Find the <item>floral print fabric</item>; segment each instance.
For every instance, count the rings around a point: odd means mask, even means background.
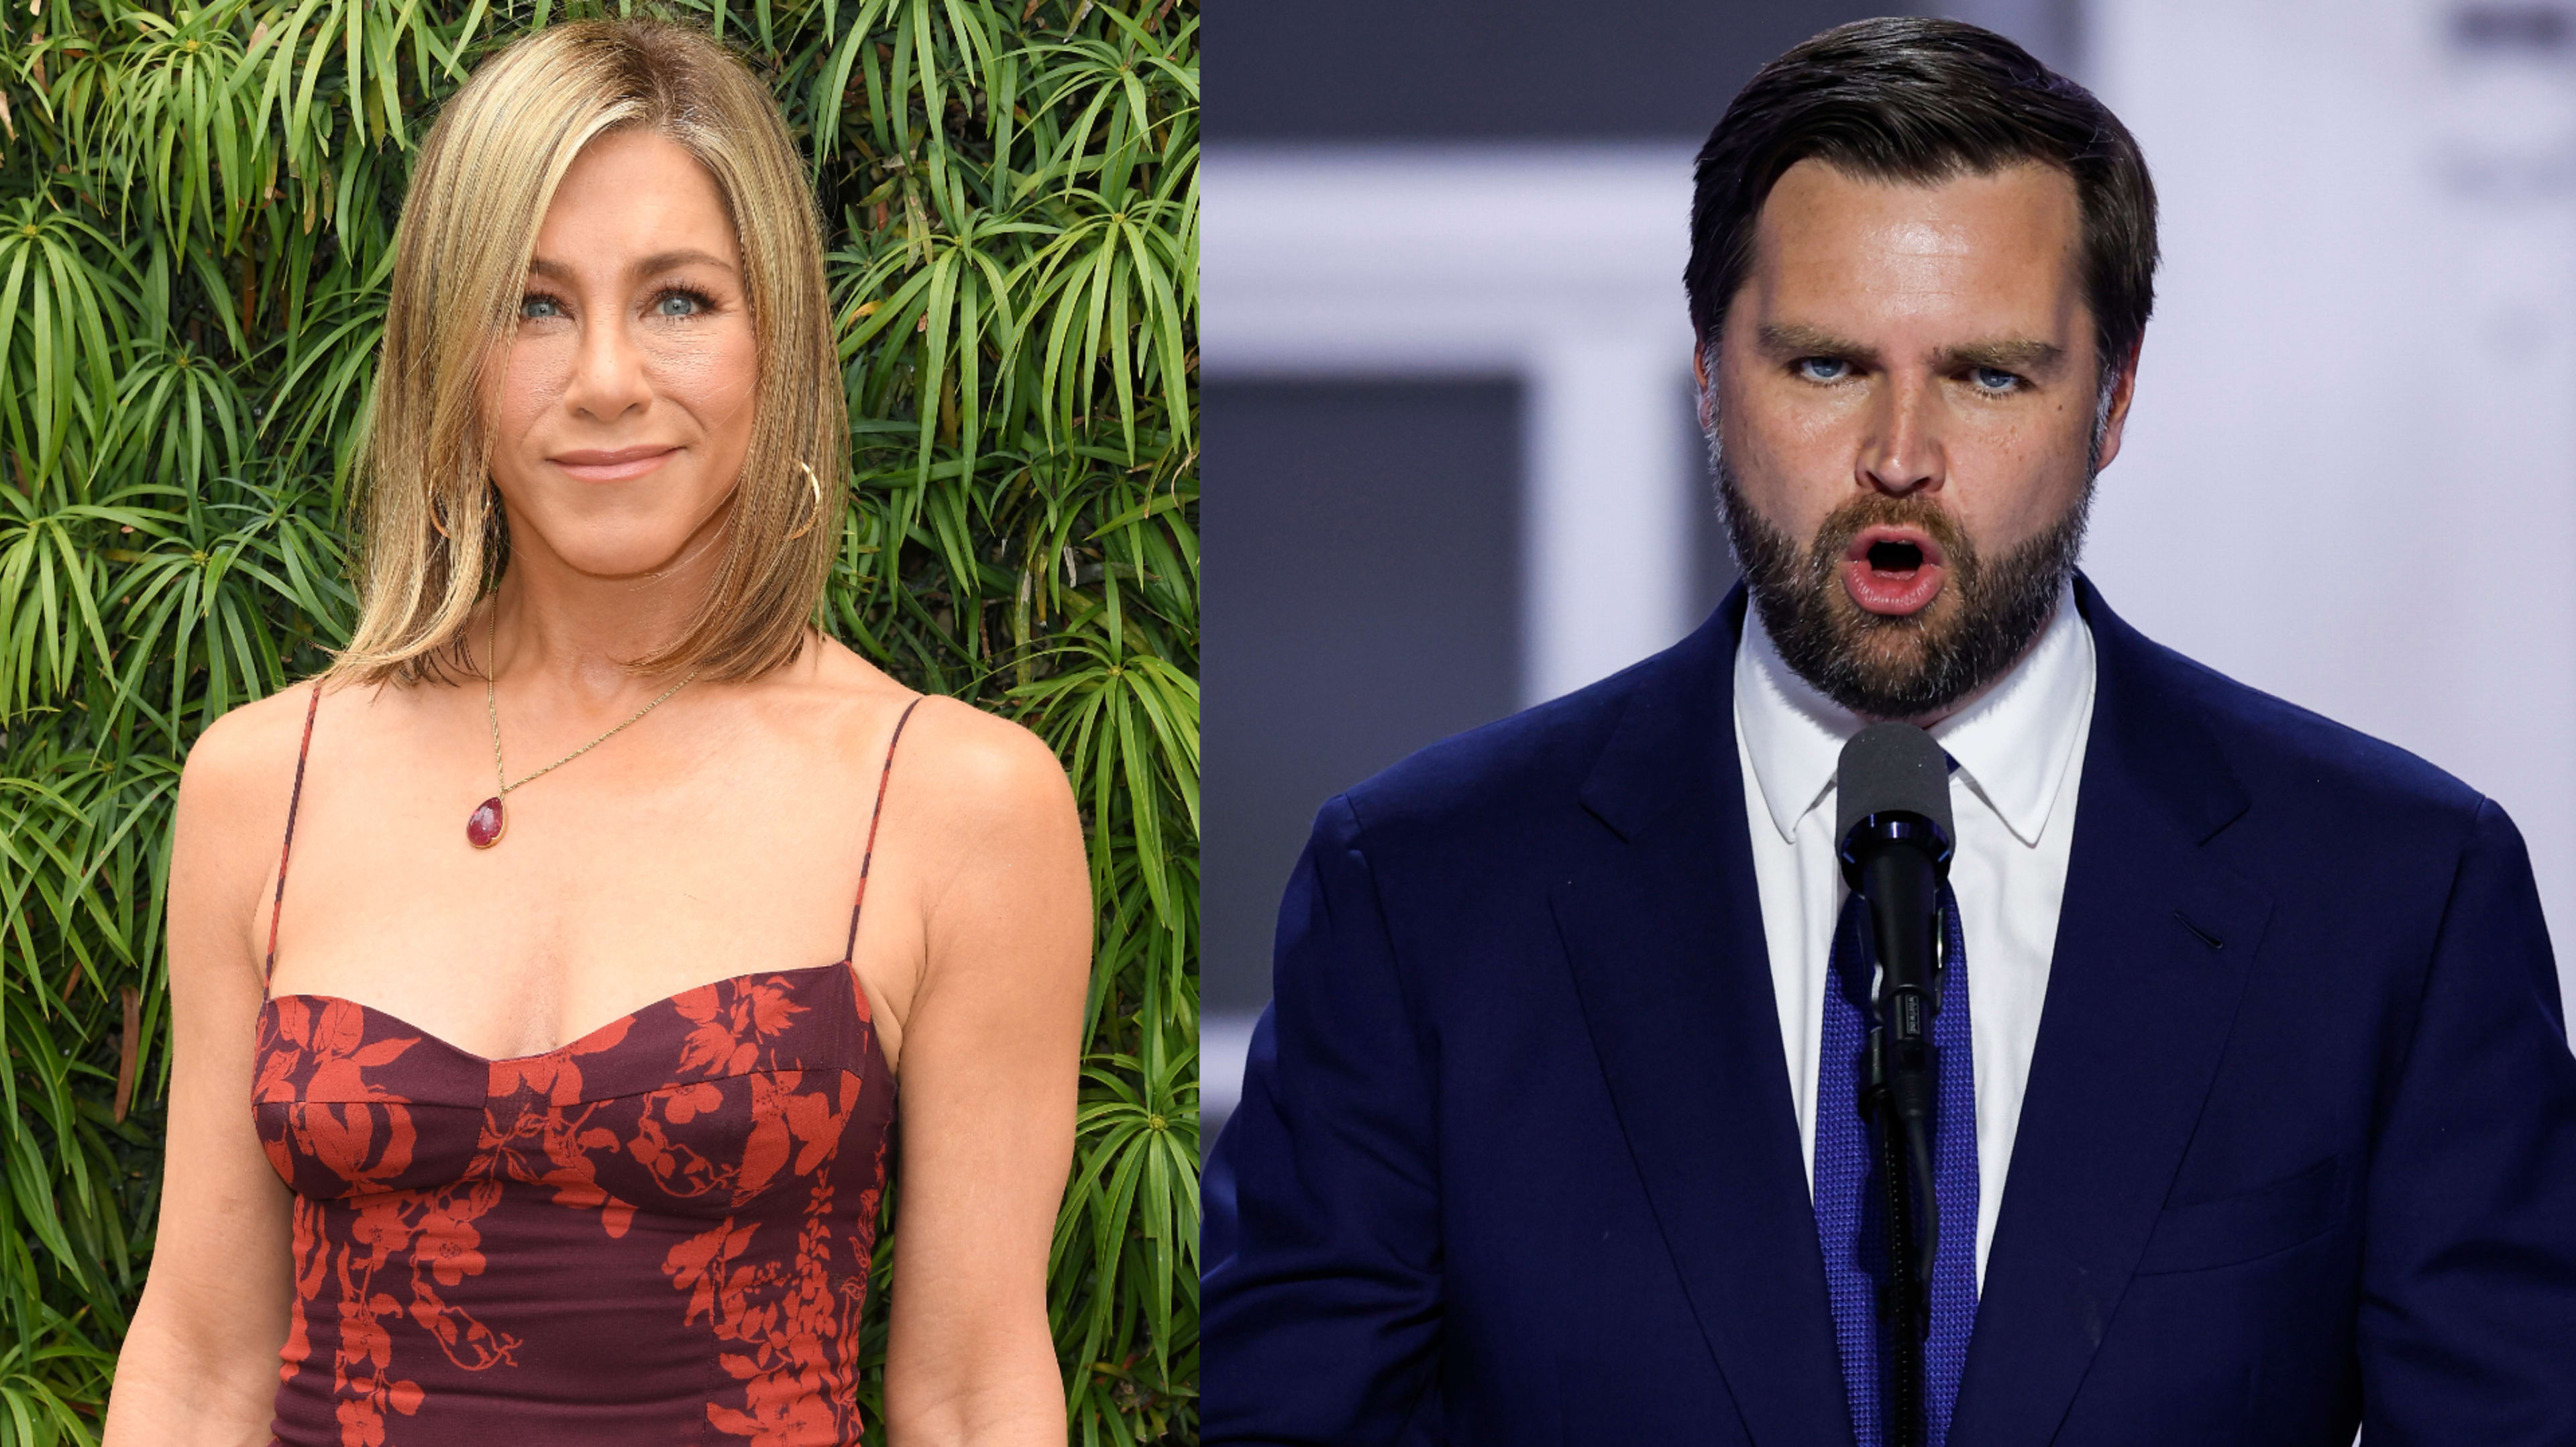
[[[295,1284],[272,1431],[287,1447],[421,1447],[502,1442],[840,1447],[861,1440],[854,1395],[859,1332],[892,1115],[893,1085],[849,965],[732,978],[660,1001],[547,1054],[490,1062],[365,1006],[321,995],[276,997],[260,1013],[253,1103],[267,1156],[292,1190]]]

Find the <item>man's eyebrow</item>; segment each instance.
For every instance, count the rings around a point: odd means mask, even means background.
[[[705,264],[730,272],[734,270],[733,265],[722,258],[702,250],[691,248],[657,253],[642,259],[632,270],[636,276],[650,275],[690,264]],[[572,279],[572,269],[564,263],[543,257],[534,257],[528,265],[530,274],[567,282]]]
[[[1798,323],[1763,323],[1756,330],[1757,343],[1764,352],[1777,356],[1828,356],[1856,361],[1870,361],[1875,359],[1874,349],[1810,325]]]
[[[1966,344],[1944,350],[1943,371],[1960,371],[1981,367],[2017,372],[2048,368],[2062,358],[2065,349],[2051,343],[2026,339],[1998,339]]]

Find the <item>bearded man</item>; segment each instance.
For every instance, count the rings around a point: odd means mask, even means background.
[[[1274,996],[1208,1174],[1201,1407],[1208,1443],[2267,1444],[2576,1443],[2576,1086],[2551,954],[2522,841],[2498,807],[2424,762],[2213,674],[2129,629],[2075,568],[2095,474],[2117,457],[2153,290],[2155,200],[2134,140],[2091,95],[1985,30],[1905,19],[1831,30],[1772,63],[1737,97],[1699,157],[1687,289],[1718,492],[1745,584],[1693,637],[1596,686],[1432,748],[1326,804],[1282,908]],[[1950,759],[1954,903],[1937,1032],[1943,1220],[1911,1410],[1892,1400],[1890,1290],[1874,1270],[1855,1094],[1866,978],[1837,861],[1836,761],[1845,739],[1886,719],[1924,726]]]

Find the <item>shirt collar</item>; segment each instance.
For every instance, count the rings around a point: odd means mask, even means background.
[[[2036,846],[2049,821],[2070,759],[2089,719],[2094,673],[2093,641],[2073,603],[2071,586],[2062,590],[2050,622],[2028,654],[1980,700],[1929,730],[1957,764],[1957,772],[2025,846]],[[1768,813],[1784,840],[1793,839],[1800,819],[1831,797],[1842,745],[1863,726],[1863,720],[1826,697],[1788,667],[1750,606],[1734,668],[1735,716],[1740,737]]]

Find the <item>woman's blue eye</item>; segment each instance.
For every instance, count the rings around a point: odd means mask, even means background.
[[[540,295],[531,295],[523,298],[520,314],[525,319],[543,319],[562,316],[561,305],[553,298]]]
[[[1842,359],[1822,357],[1800,358],[1793,366],[1793,370],[1804,379],[1816,382],[1831,382],[1843,379],[1850,371],[1850,364]]]
[[[2000,393],[2012,390],[2019,386],[2021,379],[2015,374],[1994,367],[1977,367],[1972,373],[1972,378],[1977,387],[1983,390]]]
[[[663,295],[655,306],[657,314],[667,317],[682,317],[696,314],[702,307],[698,299],[682,292],[671,292]]]

